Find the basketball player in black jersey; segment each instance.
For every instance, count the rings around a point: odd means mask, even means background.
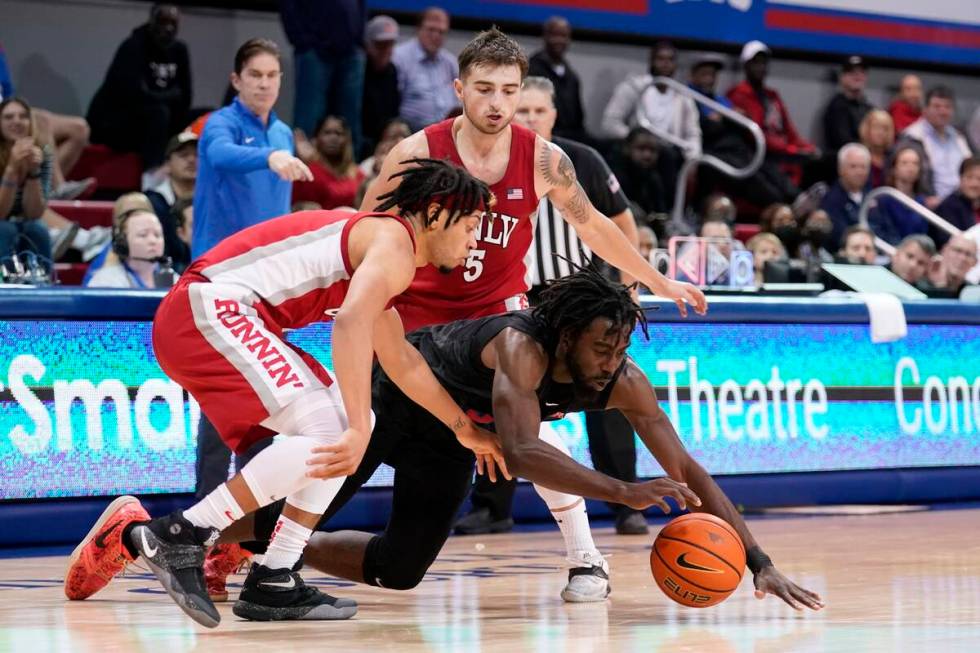
[[[656,504],[669,513],[666,496],[681,506],[712,513],[734,526],[745,544],[758,598],[773,593],[795,609],[824,607],[820,597],[785,578],[760,548],[741,516],[707,472],[687,453],[642,370],[625,354],[635,325],[643,322],[642,310],[632,299],[628,289],[590,270],[583,270],[549,284],[535,309],[419,329],[407,337],[419,349],[442,385],[478,422],[498,433],[510,472],[554,491],[624,504],[641,510]],[[304,551],[305,563],[330,575],[393,589],[411,589],[418,584],[444,544],[472,480],[474,457],[441,423],[403,395],[378,368],[373,379],[373,408],[378,419],[360,468],[348,479],[323,519],[328,521],[383,462],[395,468],[392,511],[387,527],[381,535],[350,531],[314,534]],[[557,419],[569,412],[609,408],[621,409],[669,477],[635,483],[619,481],[581,465],[539,437],[541,419]],[[274,504],[224,530],[220,541],[268,540],[277,515]],[[332,472],[319,455],[308,460],[310,476],[323,477]],[[569,573],[606,574],[605,568],[576,569]]]

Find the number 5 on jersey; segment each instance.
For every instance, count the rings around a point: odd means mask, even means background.
[[[463,277],[466,282],[472,282],[478,279],[482,274],[484,268],[483,264],[483,260],[486,254],[486,250],[480,249],[473,249],[467,258]]]

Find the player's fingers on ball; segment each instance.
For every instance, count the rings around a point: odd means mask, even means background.
[[[702,503],[699,497],[695,492],[691,490],[685,485],[681,489],[681,491],[685,497],[688,502],[696,506],[701,506]]]

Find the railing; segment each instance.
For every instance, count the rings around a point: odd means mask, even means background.
[[[909,197],[894,187],[883,186],[874,189],[866,195],[859,209],[858,220],[859,224],[870,228],[868,222],[868,215],[871,207],[880,196],[887,196],[893,198],[906,207],[915,212],[940,229],[952,235],[962,235],[961,230],[930,210]],[[882,251],[890,256],[894,254],[895,248],[875,235],[875,245]]]
[[[737,112],[671,78],[663,77],[655,77],[641,92],[641,97],[651,85],[665,85],[679,93],[711,108],[749,131],[755,143],[755,149],[752,159],[744,167],[736,167],[714,155],[701,153],[699,156],[689,157],[686,142],[656,127],[646,119],[642,112],[638,112],[638,121],[641,126],[655,134],[659,138],[679,148],[684,154],[685,160],[678,174],[674,205],[671,214],[672,221],[678,222],[682,221],[688,176],[703,162],[725,174],[738,179],[744,179],[755,173],[761,165],[765,155],[765,142],[763,133],[756,123]]]

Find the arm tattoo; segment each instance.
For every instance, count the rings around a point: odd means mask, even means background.
[[[591,204],[582,187],[577,182],[571,196],[567,203],[560,208],[569,215],[579,224],[584,224],[589,221]]]
[[[453,431],[458,431],[464,427],[465,423],[461,416],[458,416],[455,422],[453,423],[452,428]]]
[[[538,166],[546,182],[554,187],[567,188],[571,187],[577,180],[574,166],[566,153],[549,143],[545,143],[539,157]],[[553,166],[552,153],[559,153],[560,156],[556,170]]]

